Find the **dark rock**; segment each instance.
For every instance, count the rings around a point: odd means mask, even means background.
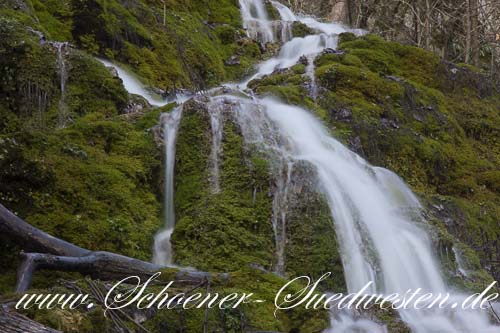
[[[353,151],[358,152],[356,153],[361,153],[363,150],[361,139],[359,136],[356,136],[356,137],[349,139],[349,145]]]
[[[323,50],[322,54],[331,54],[342,55],[346,53],[342,50],[336,50],[331,48],[327,48]]]
[[[128,115],[135,114],[142,114],[145,109],[147,109],[151,108],[151,106],[147,100],[141,96],[132,94],[127,105],[123,111],[123,113]]]
[[[267,75],[262,78],[266,78],[273,75],[280,74],[284,74],[288,72],[290,70],[287,68],[279,68],[275,69],[271,75]]]
[[[166,92],[165,90],[155,87],[149,87],[148,90],[152,92],[154,94],[161,96],[165,96]]]
[[[111,66],[107,67],[106,67],[111,74],[114,78],[119,78],[119,76],[118,72],[115,67]]]
[[[76,157],[86,160],[88,159],[88,156],[86,152],[78,147],[71,146],[67,146],[63,148],[63,152],[66,154]]]
[[[423,114],[417,113],[413,113],[413,118],[418,121],[420,122],[424,122],[425,119]]]
[[[346,122],[351,122],[353,118],[351,110],[346,108],[340,108],[342,109],[333,110],[332,114],[333,118],[337,121]]]
[[[302,65],[306,66],[310,63],[309,62],[308,58],[304,55],[302,55],[299,59],[298,63],[300,64],[304,64]]]
[[[234,55],[232,56],[223,63],[228,66],[236,66],[241,64],[240,58],[237,56]]]
[[[387,79],[395,82],[402,83],[406,81],[402,78],[396,76],[390,75],[385,76],[386,80]]]
[[[438,68],[438,74],[443,78],[441,86],[444,91],[459,91],[464,88],[473,90],[482,98],[491,96],[496,90],[500,92],[500,88],[491,83],[491,79],[487,76],[479,72],[474,71],[466,67],[460,67],[450,62],[443,61]]]
[[[381,121],[381,123],[384,128],[388,128],[399,129],[400,127],[396,121],[392,119],[382,118]]]

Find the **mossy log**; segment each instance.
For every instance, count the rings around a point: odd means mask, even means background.
[[[27,317],[16,312],[10,311],[4,307],[0,307],[0,331],[4,333],[17,333],[21,332],[42,333],[60,333],[60,331],[48,328],[37,322],[32,320]]]
[[[23,251],[33,251],[33,253],[21,253],[22,262],[18,269],[16,292],[23,293],[29,288],[34,274],[37,269],[78,272],[102,280],[117,280],[132,276],[138,276],[142,278],[148,278],[156,273],[172,267],[158,265],[110,252],[94,251],[82,248],[52,236],[32,226],[18,217],[0,204],[0,232],[8,236],[20,246]],[[196,285],[213,276],[211,273],[180,269],[174,276],[170,278],[183,285]],[[218,277],[224,280],[228,278],[228,274],[218,274]]]

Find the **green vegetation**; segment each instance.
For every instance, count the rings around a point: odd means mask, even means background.
[[[406,180],[432,210],[434,205],[443,206],[442,210],[450,214],[438,216],[432,223],[440,230],[435,246],[446,244],[444,249],[451,252],[453,246],[462,247],[469,246],[477,250],[483,267],[499,256],[497,244],[500,232],[497,221],[500,215],[498,189],[498,171],[500,167],[500,98],[486,78],[476,71],[442,62],[434,55],[421,49],[386,41],[373,35],[357,38],[351,34],[341,34],[339,47],[344,53],[322,55],[316,59],[316,73],[321,93],[316,106],[311,106],[312,101],[305,95],[304,77],[292,70],[252,82],[252,86],[260,94],[273,93],[286,101],[313,109],[332,129],[334,134],[374,164],[392,169]],[[485,284],[488,276],[478,272],[483,277],[475,280]],[[450,275],[456,274],[456,265],[452,263]],[[468,284],[470,290],[479,287]],[[471,255],[475,251],[463,251]],[[491,274],[500,273],[492,269]]]
[[[147,84],[169,91],[181,88],[202,89],[215,85],[223,81],[236,79],[247,73],[260,55],[260,50],[257,43],[245,37],[245,33],[241,28],[241,19],[237,2],[232,0],[188,1],[166,0],[165,26],[164,22],[162,1],[157,1],[83,0],[64,1],[60,0],[42,1],[38,0],[26,1],[26,6],[20,8],[11,1],[4,0],[0,5],[0,15],[16,19],[22,23],[44,33],[49,40],[67,41],[91,54],[104,56],[128,64]],[[225,61],[233,56],[238,56],[240,65],[225,65]]]
[[[236,270],[251,263],[255,263],[267,268],[271,268],[274,250],[273,234],[271,222],[271,198],[268,194],[269,190],[269,176],[265,161],[245,151],[243,140],[235,123],[225,120],[220,171],[221,192],[213,193],[209,178],[210,167],[209,160],[211,145],[210,119],[206,107],[202,104],[192,101],[185,104],[177,141],[175,202],[177,221],[172,240],[176,262],[188,266],[193,266],[200,269],[226,271]]]
[[[147,84],[171,92],[178,88],[201,89],[243,76],[262,55],[258,43],[243,36],[237,0],[168,0],[164,26],[162,1],[83,0],[0,0],[0,201],[30,223],[58,237],[90,249],[112,251],[145,260],[150,259],[153,236],[162,224],[162,153],[152,131],[162,112],[169,112],[173,106],[157,109],[145,105],[142,111],[126,114],[130,102],[145,103],[136,96],[129,96],[119,79],[94,58],[95,54],[125,63]],[[390,42],[372,35],[358,38],[351,34],[342,34],[338,43],[343,53],[321,55],[315,60],[319,97],[315,100],[309,97],[310,82],[303,63],[255,81],[249,85],[257,94],[275,96],[291,104],[302,105],[317,113],[335,135],[374,164],[393,169],[420,195],[426,207],[432,238],[448,278],[457,288],[477,291],[499,273],[487,263],[499,260],[500,216],[500,96],[477,68],[440,62],[437,57],[421,49]],[[211,128],[209,115],[203,100],[185,103],[177,144],[175,190],[176,228],[172,238],[176,263],[209,271],[229,271],[231,278],[226,284],[214,282],[213,290],[225,293],[250,291],[266,301],[266,305],[247,305],[239,310],[209,311],[208,329],[235,333],[242,327],[256,331],[318,332],[329,326],[326,312],[304,312],[299,309],[273,317],[273,296],[286,279],[264,272],[276,266],[272,211],[274,183],[271,168],[276,161],[245,142],[230,109],[224,110],[224,128],[220,166],[220,192],[214,192],[210,179]],[[346,287],[332,218],[323,196],[314,190],[315,185],[306,181],[297,183],[290,196],[285,253],[287,278],[306,274],[315,279],[331,270],[335,277],[324,284],[328,290],[343,291]],[[66,331],[90,332],[109,329],[110,324],[98,309],[88,312],[29,313],[34,319]],[[205,320],[205,311],[175,311],[162,312],[144,323],[152,331],[172,330],[199,332]],[[0,290],[2,294],[13,291],[18,248],[0,237]],[[49,43],[41,43],[39,36],[27,27],[41,31],[49,40],[68,41],[74,46],[63,49],[68,78],[63,103],[56,48]],[[33,287],[54,291],[57,277],[80,278],[76,275],[38,272]],[[407,329],[393,314],[373,314],[393,330],[405,333]],[[314,172],[308,165],[294,165],[294,176],[305,181]],[[292,26],[295,37],[310,33],[302,24]],[[466,278],[458,273],[458,265],[467,272]],[[233,56],[239,61],[225,64]]]

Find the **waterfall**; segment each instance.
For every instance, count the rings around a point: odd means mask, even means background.
[[[293,166],[293,162],[285,159],[280,159],[279,164],[278,174],[276,188],[274,192],[273,205],[273,215],[272,219],[276,250],[276,264],[274,270],[278,275],[285,275],[285,257],[287,220],[288,202],[288,194],[291,184]]]
[[[285,265],[287,202],[294,162],[305,161],[315,167],[318,187],[327,200],[334,223],[341,252],[345,278],[349,292],[359,291],[370,281],[375,282],[367,292],[386,295],[420,289],[426,292],[452,294],[452,300],[462,300],[463,296],[452,292],[443,279],[440,265],[434,256],[428,232],[430,228],[422,213],[422,208],[417,198],[403,181],[394,173],[385,169],[372,166],[331,136],[326,128],[308,111],[299,107],[284,104],[271,98],[241,98],[249,81],[271,73],[275,70],[294,66],[301,56],[306,56],[312,64],[306,71],[314,82],[314,57],[326,48],[336,48],[338,34],[348,31],[361,35],[363,31],[349,29],[337,24],[320,22],[310,17],[296,17],[318,33],[301,38],[294,38],[283,45],[278,55],[258,65],[254,76],[238,85],[227,85],[239,89],[234,95],[219,95],[211,98],[212,152],[210,157],[213,170],[211,177],[217,179],[222,129],[218,104],[230,102],[234,107],[234,116],[240,127],[246,144],[255,146],[266,152],[276,179],[276,188],[273,194],[273,226],[276,244],[276,272],[282,273]],[[410,327],[414,333],[494,333],[500,330],[491,325],[486,312],[436,308],[423,310],[400,310],[400,316]],[[181,116],[181,107],[163,116],[166,160],[165,176],[166,226],[155,238],[154,261],[161,264],[172,263],[170,239],[175,223],[173,198],[174,192],[175,140]],[[274,34],[262,0],[240,0],[242,18],[250,36],[266,41],[274,41]],[[359,319],[354,313],[333,311],[331,317],[332,327],[328,333],[382,333],[388,330],[369,319]],[[126,89],[144,93],[134,82],[124,78]],[[283,19],[291,14],[273,2]],[[128,74],[118,71],[121,78]]]
[[[291,10],[287,7],[276,1],[271,1],[271,3],[274,7],[279,13],[281,18],[281,42],[286,43],[293,38],[293,23],[298,20]]]
[[[329,203],[340,243],[346,281],[350,293],[360,290],[370,281],[375,281],[370,292],[387,295],[394,293],[404,294],[408,290],[421,288],[424,292],[443,293],[450,292],[441,275],[440,267],[432,252],[431,242],[427,233],[428,226],[421,213],[421,206],[417,198],[397,175],[386,169],[374,167],[330,136],[326,128],[309,112],[298,107],[283,104],[270,98],[249,100],[238,100],[240,104],[257,104],[253,107],[242,107],[247,117],[253,118],[254,126],[265,125],[264,131],[273,128],[278,131],[277,136],[282,138],[288,154],[295,160],[304,160],[314,165],[318,173],[319,184]],[[414,332],[423,333],[440,332],[444,333],[461,332],[498,332],[498,328],[490,325],[487,314],[476,311],[430,309],[432,310],[401,310],[400,314]],[[384,328],[365,320],[356,320],[347,314],[335,313],[332,317],[332,333],[361,332],[368,333],[385,332]],[[263,116],[261,109],[274,126],[268,127],[267,122],[258,122]],[[453,299],[461,300],[462,296],[453,294]]]
[[[317,99],[318,91],[316,82],[315,65],[315,60],[317,56],[317,54],[312,54],[308,56],[307,57],[308,63],[306,67],[306,75],[309,77],[310,81],[310,93],[311,97],[315,100]]]
[[[163,106],[174,101],[163,98],[153,93],[144,86],[134,75],[130,73],[121,66],[115,63],[101,58],[96,58],[107,67],[114,68],[123,82],[125,89],[131,94],[139,95],[146,99],[151,105],[156,106]]]
[[[278,11],[282,20],[285,21],[293,22],[294,21],[298,21],[298,20],[294,13],[286,6],[282,4],[277,1],[271,1],[271,3]]]
[[[244,99],[228,96],[218,96],[217,99],[222,103],[226,104],[230,102],[234,104],[234,113],[235,119],[241,129],[246,146],[253,146],[266,156],[271,163],[270,170],[274,180],[275,184],[273,188],[272,221],[275,243],[275,263],[272,270],[279,275],[285,275],[286,228],[288,209],[288,200],[292,179],[292,174],[294,162],[290,158],[283,146],[283,142],[279,134],[273,127],[274,126],[265,115],[262,108],[259,104],[251,103],[246,103]]]
[[[179,107],[168,113],[162,115],[161,123],[163,124],[163,134],[165,149],[165,226],[155,237],[154,244],[153,262],[160,265],[167,265],[172,264],[172,251],[170,239],[175,227],[174,192],[174,172],[175,164],[176,142],[177,134],[182,114],[182,107]]]
[[[263,0],[239,0],[243,22],[243,27],[247,30],[249,37],[260,41],[263,43],[274,42],[275,38],[272,23],[269,19]]]
[[[311,35],[304,37],[297,37],[286,43],[282,47],[278,55],[269,59],[258,65],[256,73],[242,83],[237,86],[241,88],[245,89],[250,81],[257,79],[274,72],[275,70],[288,68],[296,64],[302,56],[307,56],[321,53],[321,52],[327,48],[336,48],[338,37],[335,35],[322,34],[316,35]]]
[[[60,86],[61,96],[58,105],[58,126],[63,128],[66,124],[67,118],[67,108],[65,99],[66,89],[66,84],[68,77],[66,66],[66,62],[64,56],[64,49],[68,46],[68,42],[53,42],[52,44],[56,47],[57,51],[57,67],[60,80]]]
[[[210,162],[211,174],[210,181],[213,193],[219,193],[221,189],[220,186],[220,157],[222,145],[223,133],[223,115],[224,105],[216,100],[212,100],[209,104],[208,111],[209,109],[211,128],[212,140],[212,144],[210,156]]]

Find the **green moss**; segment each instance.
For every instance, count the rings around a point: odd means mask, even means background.
[[[291,194],[288,198],[290,205],[286,220],[287,238],[285,249],[285,269],[290,278],[298,276],[309,276],[313,279],[317,279],[327,272],[331,272],[332,276],[320,286],[326,290],[341,292],[346,290],[342,264],[334,223],[329,206],[326,199],[322,194],[317,192],[315,184],[309,180],[315,178],[315,172],[311,165],[301,162],[295,164],[292,176],[294,180],[294,187],[289,190]]]
[[[229,121],[225,123],[222,149],[223,153],[220,168],[220,178],[221,192],[213,194],[209,182],[209,159],[211,143],[210,122],[207,110],[200,104],[190,102],[185,105],[177,142],[176,167],[176,191],[175,202],[177,218],[176,228],[172,238],[175,258],[178,263],[203,269],[226,271],[237,269],[251,263],[257,263],[265,267],[271,267],[273,249],[271,221],[270,223],[271,200],[267,195],[267,173],[263,173],[260,160],[247,155],[243,146],[243,140],[236,125]]]
[[[96,45],[100,53],[131,65],[134,71],[149,84],[170,90],[181,87],[201,89],[215,85],[224,80],[231,80],[244,74],[251,66],[255,60],[255,53],[248,53],[237,29],[241,28],[241,20],[238,5],[231,0],[200,2],[183,1],[179,2],[169,2],[163,26],[163,9],[160,3],[149,5],[139,2],[132,6],[116,0],[111,1],[89,0],[73,0],[73,37],[79,46],[95,51]],[[224,60],[237,53],[243,59],[239,66],[224,66]]]
[[[292,27],[292,36],[295,37],[306,37],[306,36],[314,34],[314,31],[311,29],[306,25],[301,22],[297,21],[294,21]]]
[[[279,20],[281,19],[281,15],[280,15],[278,10],[272,5],[271,1],[267,0],[265,0],[264,3],[266,11],[270,20]]]
[[[495,241],[500,233],[500,228],[494,222],[500,200],[498,196],[497,171],[500,167],[499,112],[499,97],[491,88],[490,81],[475,71],[442,63],[432,54],[420,49],[386,41],[373,35],[362,37],[346,34],[342,34],[339,42],[344,54],[323,54],[316,59],[316,73],[320,94],[316,102],[307,100],[302,82],[293,70],[277,73],[250,84],[259,94],[273,94],[291,103],[305,106],[314,111],[332,128],[334,135],[349,145],[356,140],[362,144],[351,147],[375,165],[391,169],[404,178],[416,192],[427,195],[444,195],[462,211],[459,225],[442,224],[443,216],[437,219],[441,236],[435,246],[448,252],[459,241],[475,249],[484,267],[489,266],[491,275],[498,276],[499,270],[487,263],[498,256]],[[456,262],[452,259],[442,263],[452,271]],[[477,277],[470,280],[482,281],[480,272]]]

